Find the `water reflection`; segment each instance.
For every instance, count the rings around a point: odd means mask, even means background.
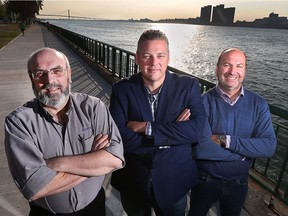
[[[220,52],[229,47],[237,47],[245,51],[248,57],[247,71],[245,85],[250,89],[262,95],[267,99],[269,103],[288,109],[287,93],[288,83],[287,73],[288,43],[287,30],[249,28],[205,26],[181,24],[147,23],[134,22],[94,21],[74,20],[69,21],[65,20],[56,20],[50,22],[62,27],[78,33],[127,50],[132,52],[136,51],[137,42],[139,37],[143,31],[151,28],[163,31],[168,36],[170,43],[170,52],[171,56],[170,65],[174,67],[196,75],[214,82],[215,78],[214,72],[217,59]]]

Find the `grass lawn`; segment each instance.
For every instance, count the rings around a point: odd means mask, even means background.
[[[0,24],[0,49],[7,44],[21,33],[19,29],[18,28],[18,24]]]

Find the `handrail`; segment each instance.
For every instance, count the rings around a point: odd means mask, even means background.
[[[97,68],[97,72],[101,73],[111,83],[115,81],[132,75],[139,72],[139,69],[135,62],[135,54],[125,50],[90,38],[62,28],[54,25],[50,24],[50,29],[66,42],[68,44],[76,49],[80,55],[84,55],[86,59],[89,59]],[[254,159],[250,172],[250,177],[256,181],[264,188],[273,195],[288,205],[288,174],[287,170],[288,156],[288,129],[287,125],[288,119],[288,111],[276,106],[269,104],[270,110],[277,139],[277,147],[275,155],[271,158],[262,158]],[[189,75],[195,77],[199,80],[200,88],[202,93],[210,89],[215,86],[215,84],[199,77],[186,73],[185,72],[169,66],[168,68],[171,72]]]

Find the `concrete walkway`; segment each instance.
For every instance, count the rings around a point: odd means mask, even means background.
[[[0,50],[0,99],[1,103],[0,110],[0,118],[1,122],[0,133],[2,140],[0,147],[0,216],[26,216],[29,212],[29,208],[28,204],[16,187],[10,175],[7,163],[4,146],[4,118],[14,109],[34,97],[31,86],[26,67],[27,61],[31,53],[40,48],[45,46],[57,49],[67,55],[71,65],[72,71],[72,91],[83,92],[98,97],[108,105],[111,92],[111,86],[99,75],[81,58],[77,55],[57,37],[42,26],[37,25],[33,25],[25,32],[25,36],[20,35],[10,43]],[[107,216],[126,216],[119,201],[119,193],[112,188],[109,184],[109,175],[105,181],[106,195],[107,199],[106,204],[106,208]],[[217,214],[214,206],[210,211],[207,216],[216,216]],[[241,216],[248,216],[250,215],[243,209]],[[264,214],[252,214],[255,216]]]
[[[1,174],[0,181],[0,215],[7,216],[20,216],[28,215],[28,205],[14,184],[9,172],[4,147],[4,128],[3,128],[5,116],[11,112],[15,108],[33,97],[33,93],[31,89],[31,84],[26,69],[27,59],[32,52],[37,49],[44,46],[44,42],[41,30],[38,27],[34,26],[27,31],[25,36],[20,35],[10,43],[0,50],[0,102],[1,100],[0,113],[1,124],[0,131],[1,136],[0,155],[0,170]]]

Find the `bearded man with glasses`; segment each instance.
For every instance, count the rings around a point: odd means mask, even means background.
[[[34,93],[36,98],[11,112],[5,119],[5,148],[11,174],[17,186],[25,198],[29,201],[30,209],[30,216],[67,215],[80,216],[105,215],[105,195],[102,185],[105,175],[115,170],[123,167],[124,163],[122,139],[116,125],[111,117],[108,109],[100,99],[84,94],[71,92],[71,69],[67,57],[59,51],[49,48],[43,48],[30,55],[27,66]]]

